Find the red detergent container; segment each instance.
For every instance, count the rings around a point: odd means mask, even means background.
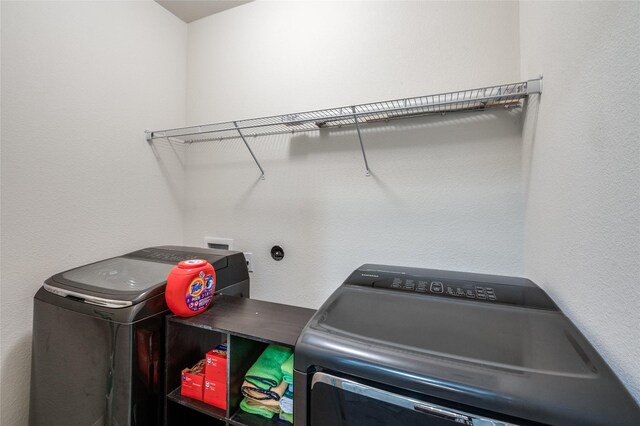
[[[168,307],[175,314],[182,317],[187,317],[196,315],[206,310],[212,301],[216,286],[216,275],[213,266],[206,261],[201,259],[184,260],[171,270],[168,276],[165,296]]]

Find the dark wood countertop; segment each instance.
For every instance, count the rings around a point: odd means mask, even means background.
[[[258,300],[224,295],[216,295],[211,307],[203,313],[192,317],[185,318],[170,316],[167,321],[215,331],[225,332],[258,340],[277,343],[289,346],[294,346],[297,339],[306,324],[316,311],[312,309]]]

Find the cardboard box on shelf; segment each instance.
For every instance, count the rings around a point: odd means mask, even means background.
[[[227,379],[227,348],[226,344],[222,344],[206,353],[206,359],[205,376],[207,380],[226,383]]]
[[[205,379],[204,383],[204,387],[203,400],[206,403],[222,409],[226,409],[226,393],[227,387],[226,382],[222,382],[212,381]]]
[[[203,399],[204,371],[203,371],[206,360],[202,360],[191,368],[186,368],[181,371],[181,395],[198,400],[202,401]]]

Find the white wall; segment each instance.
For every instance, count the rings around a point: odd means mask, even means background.
[[[143,137],[143,129],[185,125],[186,25],[154,2],[8,2],[2,1],[2,116],[1,343],[2,400],[0,424],[5,425],[27,424],[33,295],[47,277],[64,269],[154,244],[182,243],[181,203],[183,173],[179,158],[169,146],[157,146],[157,159]]]
[[[522,274],[523,216],[520,114],[500,111],[483,114],[464,114],[414,119],[362,131],[373,177],[366,177],[355,129],[253,139],[248,139],[266,172],[266,180],[258,181],[259,171],[240,140],[191,145],[188,149],[186,179],[185,243],[199,245],[203,236],[233,237],[237,249],[254,252],[255,272],[252,276],[252,295],[256,298],[317,308],[354,268],[365,262],[394,264],[518,275]],[[263,2],[258,1],[189,24],[187,121],[192,124],[248,118],[500,84],[519,80],[518,4],[481,2]],[[268,254],[273,243],[284,246],[285,260],[275,263]]]
[[[638,3],[619,4],[364,2],[255,2],[190,24],[187,41],[187,26],[153,2],[14,3],[2,1],[2,199],[1,260],[2,424],[26,425],[32,296],[45,278],[60,270],[148,245],[172,243],[201,244],[202,235],[234,237],[237,248],[254,251],[256,272],[252,275],[253,297],[316,308],[353,268],[366,261],[530,276],[554,297],[640,400],[640,367],[637,352],[639,314],[637,308],[640,248],[638,123]],[[365,177],[358,142],[352,130],[249,140],[268,175],[260,182],[258,170],[240,141],[193,145],[185,158],[178,147],[155,141],[153,151],[142,139],[141,130],[181,126],[186,121],[195,124],[419,95],[533,78],[545,74],[545,91],[539,106],[533,104],[522,132],[520,115],[504,112],[414,119],[362,131],[373,176]],[[287,252],[283,262],[272,262],[267,251],[278,242]]]
[[[596,347],[640,402],[640,308],[640,169],[639,120],[640,100],[640,2],[618,3],[522,2],[520,8],[522,76],[544,74],[544,92],[538,105],[532,105],[524,130],[524,156],[527,191],[525,222],[525,273],[547,291]]]

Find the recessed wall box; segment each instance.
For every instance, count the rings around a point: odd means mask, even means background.
[[[213,237],[209,237],[205,236],[203,240],[204,247],[207,248],[227,250],[233,250],[233,239],[227,238]]]

